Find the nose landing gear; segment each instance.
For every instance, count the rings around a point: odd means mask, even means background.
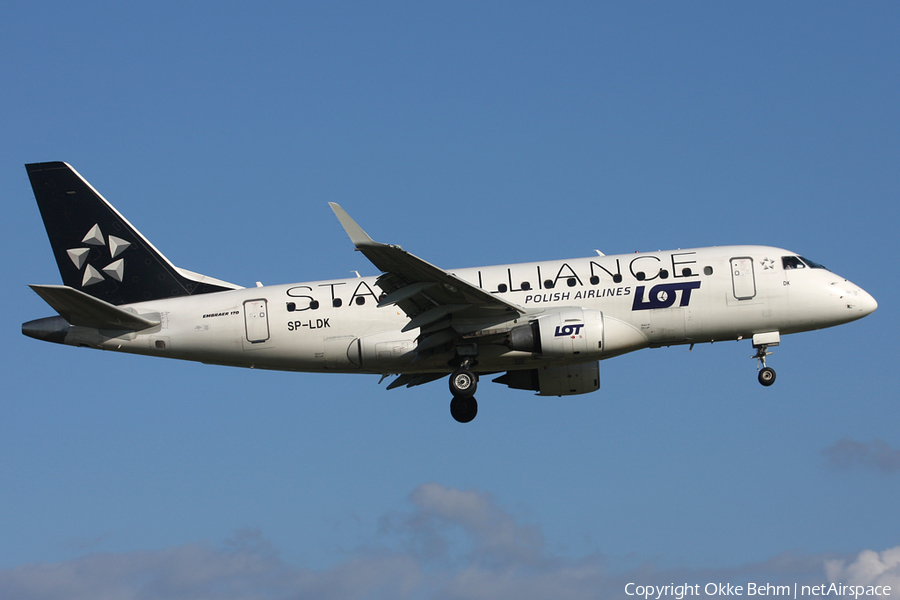
[[[758,380],[761,385],[768,387],[772,385],[775,381],[776,375],[774,369],[766,366],[766,357],[772,353],[768,351],[768,347],[780,345],[780,333],[776,331],[772,332],[758,333],[753,335],[752,343],[757,352],[752,358],[757,358]]]
[[[757,358],[758,380],[760,384],[767,387],[772,385],[775,382],[776,374],[774,369],[766,366],[766,357],[773,353],[767,350],[767,345],[763,344],[756,347],[758,352],[752,358]]]

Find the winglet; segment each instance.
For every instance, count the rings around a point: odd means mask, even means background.
[[[371,238],[349,215],[341,206],[333,202],[329,202],[329,204],[342,226],[356,247],[365,246],[376,246],[380,245]]]

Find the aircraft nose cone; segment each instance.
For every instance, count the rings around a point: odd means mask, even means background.
[[[860,319],[870,314],[876,310],[878,305],[875,299],[867,292],[860,287],[845,279],[841,281],[832,281],[829,285],[831,296],[832,315],[837,318],[839,323],[844,323]]]
[[[863,316],[867,316],[876,310],[878,306],[877,301],[867,292],[861,289],[860,289],[857,301],[859,309]]]

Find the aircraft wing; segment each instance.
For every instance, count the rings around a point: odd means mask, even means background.
[[[382,273],[377,282],[386,295],[379,301],[379,307],[397,305],[411,319],[402,331],[421,328],[417,349],[420,360],[428,352],[434,352],[453,344],[462,337],[457,328],[449,326],[451,319],[462,319],[468,322],[488,322],[501,323],[525,314],[525,308],[501,298],[407,252],[398,246],[376,242],[336,203],[328,203],[354,244]]]

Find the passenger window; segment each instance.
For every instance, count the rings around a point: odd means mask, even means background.
[[[522,282],[520,286],[520,287],[523,291],[527,291],[531,290],[531,286],[529,282]]]
[[[498,285],[498,291],[499,293],[503,293],[507,292],[508,288],[506,284],[502,284],[502,283]]]

